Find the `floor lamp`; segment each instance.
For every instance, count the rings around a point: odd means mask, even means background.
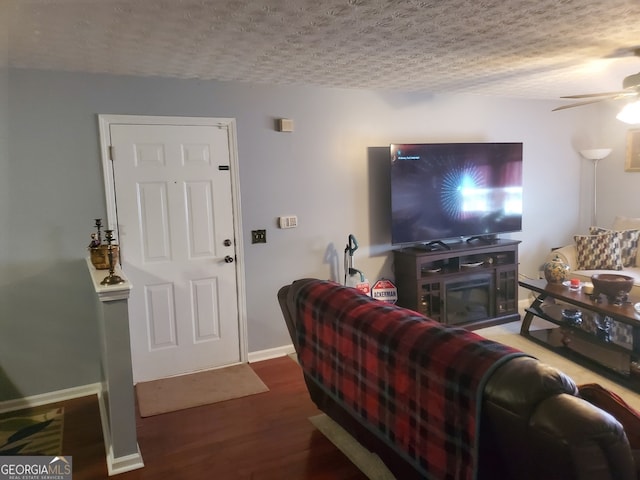
[[[581,150],[580,153],[584,158],[592,161],[594,166],[593,181],[593,199],[592,222],[592,226],[597,226],[597,166],[599,161],[607,157],[611,153],[612,149],[610,148],[601,148],[597,149],[593,149]]]

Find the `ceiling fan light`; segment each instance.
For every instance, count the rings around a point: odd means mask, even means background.
[[[626,104],[618,114],[616,118],[621,121],[628,124],[640,124],[640,101],[637,101]]]

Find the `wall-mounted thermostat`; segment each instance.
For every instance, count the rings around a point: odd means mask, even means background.
[[[281,118],[277,120],[277,128],[279,132],[293,132],[294,128],[294,123],[293,119],[291,119]]]
[[[289,228],[293,228],[297,227],[297,225],[298,221],[297,216],[293,215],[291,216],[283,216],[279,217],[279,227],[283,229]]]

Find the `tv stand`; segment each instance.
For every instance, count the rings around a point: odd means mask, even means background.
[[[518,305],[518,249],[519,241],[494,239],[491,244],[476,242],[449,243],[444,250],[437,241],[432,252],[416,246],[394,250],[394,264],[396,285],[398,289],[398,305],[419,312],[432,319],[442,323],[473,329],[519,320]]]

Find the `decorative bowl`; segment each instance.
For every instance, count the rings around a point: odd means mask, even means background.
[[[109,269],[108,245],[101,245],[98,247],[89,247],[90,255],[90,259],[94,267],[98,270],[102,270]],[[119,259],[119,249],[118,245],[112,245],[112,250],[113,264],[117,266]]]
[[[626,275],[616,274],[594,274],[591,278],[594,287],[593,296],[596,297],[600,294],[605,294],[608,298],[611,301],[622,298],[626,299],[627,295],[633,286],[634,282],[634,278]]]

